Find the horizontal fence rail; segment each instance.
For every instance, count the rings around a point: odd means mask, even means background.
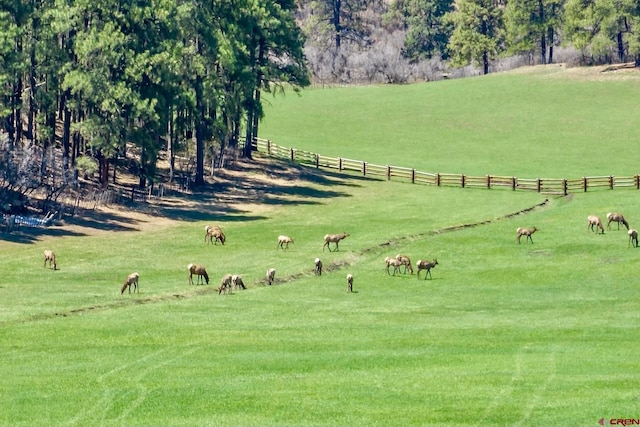
[[[480,188],[490,189],[499,188],[559,195],[598,189],[640,189],[640,175],[626,176],[604,176],[584,177],[576,179],[538,178],[533,179],[491,175],[481,176],[473,176],[462,174],[440,173],[432,173],[420,171],[410,168],[386,165],[378,165],[358,160],[330,157],[307,151],[280,146],[269,140],[258,138],[254,138],[252,145],[253,150],[276,158],[287,159],[293,162],[322,168],[335,169],[341,172],[353,172],[367,176],[375,176],[415,183],[437,186]]]

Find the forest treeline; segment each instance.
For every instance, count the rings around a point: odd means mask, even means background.
[[[582,64],[640,61],[640,2],[633,0],[213,0],[0,0],[0,210],[7,213],[20,204],[14,200],[39,189],[52,199],[77,181],[79,174],[96,173],[101,186],[116,180],[116,162],[129,158],[127,150],[135,153],[136,161],[129,166],[144,187],[155,180],[159,152],[166,152],[172,179],[177,155],[194,159],[193,184],[204,184],[205,159],[223,158],[226,152],[236,152],[241,138],[250,141],[257,137],[262,108],[261,94],[291,89],[296,91],[312,83],[408,82],[415,80],[431,80],[456,67],[472,67],[486,74],[500,58],[521,56],[530,64],[553,63],[555,47],[573,48]],[[251,144],[244,144],[241,155],[251,158]]]

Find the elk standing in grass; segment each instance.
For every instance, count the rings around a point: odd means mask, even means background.
[[[53,269],[53,270],[57,270],[56,257],[55,253],[53,251],[49,250],[44,250],[44,263],[43,268],[46,267],[48,261],[49,263],[49,267]]]
[[[529,228],[518,227],[520,228],[517,228],[517,243],[520,244],[520,240],[523,235],[526,236],[526,240],[530,240],[533,245],[532,234],[539,230],[535,227]]]
[[[189,272],[189,281],[190,285],[194,284],[192,277],[195,273],[198,277],[197,280],[197,284],[200,284],[201,277],[202,279],[203,277],[207,284],[209,283],[209,277],[207,271],[203,265],[195,264],[189,264],[187,268],[188,268]]]
[[[628,232],[629,239],[629,243],[628,246],[638,247],[638,231],[634,229],[630,229]]]
[[[316,258],[315,261],[315,265],[314,274],[319,276],[320,275],[322,274],[323,264],[320,258]]]
[[[593,215],[589,215],[587,219],[588,223],[587,228],[589,230],[594,231],[597,233],[599,228],[601,230],[601,234],[604,234],[604,228],[601,221],[600,217]],[[595,226],[595,231],[594,229]]]
[[[232,280],[233,276],[231,274],[227,274],[222,278],[221,283],[218,289],[219,294],[223,293],[223,292],[227,293],[231,293],[232,291]]]
[[[278,238],[278,247],[282,249],[288,249],[289,242],[290,243],[294,243],[293,239],[291,237],[284,235],[280,235]]]
[[[617,228],[619,231],[620,227],[620,223],[622,223],[629,231],[629,226],[628,222],[624,218],[623,214],[619,213],[607,213],[608,224],[607,225],[607,229],[611,230],[611,225],[610,227],[611,222],[616,222],[618,227]]]
[[[129,293],[131,293],[131,286],[134,286],[134,293],[137,292],[139,293],[138,287],[139,273],[135,272],[128,275],[121,288],[121,294],[123,294],[126,289],[129,288]]]
[[[331,253],[330,244],[331,243],[335,243],[335,251],[339,251],[339,241],[351,235],[343,231],[343,233],[337,234],[328,234],[324,236],[324,240],[323,251],[324,252],[325,247],[327,247]]]
[[[406,275],[407,269],[412,275],[413,273],[413,269],[410,258],[408,256],[399,254],[395,256],[397,260],[400,261],[401,265],[404,265],[404,272]]]
[[[217,245],[218,240],[223,246],[225,243],[226,237],[222,230],[219,226],[206,226],[205,231],[206,229],[205,242],[212,242]]]
[[[267,284],[271,286],[274,280],[276,271],[274,268],[271,268],[267,270],[266,275]]]
[[[351,293],[352,291],[353,293],[353,275],[349,273],[346,277],[347,279],[347,292]]]
[[[433,261],[423,260],[419,260],[416,264],[417,272],[417,276],[419,280],[420,271],[422,270],[426,270],[425,277],[426,280],[428,274],[432,279],[431,273],[431,269],[435,268],[436,265],[438,265],[438,261],[435,257]]]
[[[232,277],[231,281],[234,289],[239,289],[246,290],[246,287],[240,275],[232,275]]]
[[[393,274],[395,277],[396,272],[399,272],[399,269],[402,264],[399,260],[393,257],[386,257],[385,260],[386,267],[385,270],[388,275],[390,275],[390,268],[392,265],[394,270]]]

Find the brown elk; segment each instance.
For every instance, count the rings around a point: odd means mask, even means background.
[[[601,230],[601,234],[604,234],[604,228],[601,221],[600,217],[593,215],[589,215],[587,219],[588,224],[587,225],[587,229],[593,231],[597,233],[599,228]],[[594,229],[595,226],[595,231]]]
[[[232,291],[232,278],[233,276],[231,274],[227,274],[222,278],[221,283],[218,289],[219,294],[223,293],[223,292],[227,293],[231,293]]]
[[[329,250],[331,253],[330,245],[328,244],[332,243],[335,243],[336,249],[335,247],[335,251],[339,251],[339,241],[351,235],[343,231],[343,233],[337,234],[328,234],[324,236],[324,240],[323,251],[323,253],[326,246]]]
[[[240,289],[245,290],[246,288],[241,276],[239,275],[235,275],[235,273],[232,277],[231,281],[234,289]]]
[[[266,275],[267,284],[271,286],[274,280],[276,271],[274,268],[271,268],[267,270]]]
[[[49,263],[49,267],[53,269],[53,270],[57,270],[56,257],[55,253],[53,251],[49,250],[44,250],[44,263],[43,268],[46,267],[48,261]]]
[[[352,291],[353,293],[353,275],[350,273],[346,275],[347,281],[347,292],[351,293]]]
[[[282,249],[288,249],[289,242],[290,243],[294,243],[293,239],[290,237],[286,235],[280,235],[278,238],[278,247]]]
[[[314,275],[320,275],[322,274],[323,264],[320,258],[316,258],[315,261]]]
[[[405,255],[399,254],[395,256],[397,260],[400,261],[401,265],[404,265],[404,272],[406,275],[407,269],[412,275],[413,273],[413,269],[410,258]]]
[[[121,288],[121,294],[123,294],[126,289],[129,288],[129,293],[131,293],[131,286],[135,287],[134,288],[134,293],[137,292],[139,293],[138,287],[139,273],[135,272],[128,275]]]
[[[385,261],[386,266],[385,270],[388,275],[392,275],[390,273],[390,267],[393,266],[393,275],[395,276],[396,272],[400,273],[399,272],[399,269],[401,265],[402,265],[400,261],[394,257],[390,257],[386,256]]]
[[[423,260],[419,260],[416,264],[417,272],[417,276],[419,280],[420,271],[422,270],[426,270],[425,277],[426,280],[428,274],[432,279],[431,272],[431,270],[437,265],[439,264],[436,258],[435,257],[433,261]]]
[[[206,226],[205,229],[206,230],[205,241],[206,242],[217,244],[217,242],[221,242],[222,245],[224,245],[226,240],[226,236],[222,230],[219,226]]]
[[[194,283],[192,277],[194,274],[198,276],[197,280],[197,284],[200,284],[200,282],[203,277],[207,284],[209,283],[209,277],[207,271],[203,265],[195,264],[189,264],[187,268],[189,272],[189,282],[192,286]]]
[[[619,231],[620,227],[620,223],[622,223],[629,231],[629,226],[628,222],[624,218],[623,214],[614,212],[615,213],[607,213],[607,217],[608,221],[607,225],[607,229],[611,230],[611,222],[616,222],[618,227],[617,228]]]
[[[518,227],[520,228],[517,228],[517,243],[520,244],[520,240],[523,235],[526,236],[526,240],[530,240],[533,245],[532,234],[539,230],[535,227],[529,228]]]
[[[634,229],[630,229],[628,232],[629,240],[628,248],[630,246],[638,247],[638,231]]]

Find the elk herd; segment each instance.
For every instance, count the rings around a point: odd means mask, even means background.
[[[395,257],[384,257],[386,275],[414,274],[414,267],[409,256],[398,253]],[[606,227],[610,231],[612,223],[616,223],[618,231],[621,224],[626,228],[628,237],[628,246],[638,247],[638,231],[630,227],[623,214],[618,212],[611,212],[606,215],[607,223]],[[247,289],[240,274],[225,274],[222,279],[217,289],[219,294],[231,293],[235,289]],[[192,263],[187,266],[188,274],[188,283],[192,285],[209,284],[209,276],[204,265]],[[227,239],[221,227],[206,225],[205,230],[205,244],[224,245]],[[432,259],[419,259],[415,265],[418,280],[421,274],[424,270],[424,279],[432,278],[432,270],[439,264],[437,258]],[[325,234],[322,250],[328,248],[330,252],[339,251],[339,243],[351,234],[344,232],[337,234]],[[516,232],[516,241],[519,245],[523,236],[526,242],[533,244],[533,234],[540,230],[536,227],[517,227]],[[587,231],[604,234],[605,230],[602,219],[596,215],[588,215],[587,220]],[[121,287],[121,295],[127,290],[138,292],[139,273],[135,272],[128,275]],[[289,235],[280,235],[277,239],[277,249],[285,251],[289,249],[289,244],[293,244],[294,240]],[[44,268],[48,263],[50,269],[57,270],[56,256],[54,252],[47,249],[44,253]],[[266,285],[272,285],[275,281],[276,268],[269,268],[266,272]],[[320,258],[315,258],[313,271],[315,276],[322,276],[323,264]],[[347,276],[347,292],[353,292],[354,277],[350,272]],[[334,250],[331,249],[330,243],[334,243]],[[194,274],[197,278],[194,284]]]

